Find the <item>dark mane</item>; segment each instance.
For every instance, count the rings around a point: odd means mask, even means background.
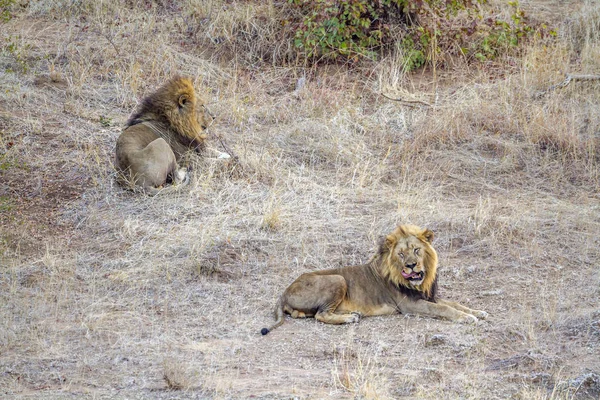
[[[157,114],[158,107],[154,105],[152,96],[146,96],[142,101],[135,112],[132,114],[126,123],[126,127],[128,127],[141,123],[145,121],[152,120],[162,123],[168,126],[169,122],[166,116]],[[152,115],[152,118],[148,118],[148,115]]]
[[[125,125],[125,129],[132,126],[146,122],[150,122],[158,130],[164,132],[163,139],[167,140],[171,146],[176,145],[170,140],[166,139],[165,135],[187,148],[192,149],[199,153],[204,150],[205,144],[202,139],[206,137],[204,134],[197,134],[192,136],[185,135],[183,131],[187,126],[176,125],[174,120],[169,118],[169,109],[177,109],[176,96],[182,93],[187,94],[187,88],[181,89],[180,84],[181,77],[176,76],[156,91],[143,98],[132,115],[130,116]],[[190,97],[193,97],[193,93],[189,93]]]
[[[428,295],[421,291],[409,288],[405,286],[401,285],[395,285],[396,289],[408,297],[415,300],[420,300],[418,299],[429,301],[435,303],[437,296],[437,275],[432,285]]]

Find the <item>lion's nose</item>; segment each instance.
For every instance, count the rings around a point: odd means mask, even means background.
[[[413,264],[406,264],[406,267],[413,269],[416,267],[416,263],[411,263]]]

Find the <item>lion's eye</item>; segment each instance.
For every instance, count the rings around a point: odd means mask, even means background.
[[[405,255],[404,257],[404,253],[400,252],[399,254],[400,258],[404,259]]]
[[[420,250],[419,248],[415,248],[414,250],[414,254],[417,255],[419,254]]]

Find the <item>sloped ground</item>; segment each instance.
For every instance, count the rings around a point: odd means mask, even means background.
[[[310,70],[263,67],[258,69],[214,59],[184,34],[184,22],[174,13],[167,18],[154,9],[113,15],[100,7],[73,14],[32,7],[2,26],[0,117],[0,261],[0,394],[12,398],[503,398],[596,398],[600,395],[599,148],[599,83],[576,83],[541,96],[535,94],[562,80],[562,72],[599,73],[599,16],[593,3],[570,3],[571,20],[555,46],[532,47],[503,80],[486,70],[446,71],[436,77],[440,92],[433,107],[408,107],[377,95],[432,97],[431,75],[406,76],[395,59],[385,60],[368,70],[337,68]],[[310,320],[291,320],[264,338],[258,330],[271,323],[276,298],[301,272],[367,262],[379,239],[398,223],[413,223],[433,229],[441,262],[441,295],[491,313],[489,320],[473,326],[408,315],[368,318],[353,326],[330,326]],[[112,162],[115,139],[138,99],[175,72],[191,75],[218,118],[210,131],[211,145],[220,149],[219,134],[239,158],[239,165],[196,159],[192,185],[173,196],[142,197],[123,190],[114,181]]]

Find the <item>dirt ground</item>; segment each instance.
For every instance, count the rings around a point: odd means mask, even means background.
[[[540,96],[539,92],[564,79],[564,73],[599,74],[600,66],[600,9],[592,2],[531,2],[543,15],[572,14],[556,18],[563,33],[555,46],[533,47],[501,75],[492,67],[398,75],[395,60],[383,60],[371,68],[346,66],[311,69],[243,65],[212,56],[184,34],[184,19],[165,19],[151,9],[126,16],[92,11],[62,15],[33,4],[0,25],[0,332],[0,396],[7,398],[122,398],[139,399],[218,398],[302,399],[495,398],[542,399],[600,398],[600,82],[575,82]],[[259,329],[271,324],[278,295],[302,272],[365,263],[375,251],[378,240],[401,222],[432,228],[440,261],[440,296],[489,312],[490,318],[472,326],[412,315],[364,318],[357,324],[338,326],[288,318],[282,327],[263,337]],[[220,138],[240,160],[236,163],[196,157],[191,185],[172,195],[152,197],[129,192],[116,184],[113,163],[115,141],[138,100],[176,72],[191,76],[217,118],[209,130],[209,145],[224,152]],[[432,100],[432,107],[409,105],[379,96],[383,93]]]

